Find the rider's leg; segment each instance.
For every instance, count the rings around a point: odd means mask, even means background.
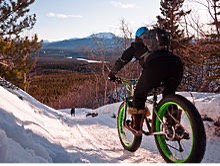
[[[178,109],[177,105],[170,105],[167,110],[165,114],[166,120],[171,126],[173,126],[178,123],[180,123],[181,116],[182,112],[180,109]],[[164,83],[165,87],[163,93],[163,97],[167,95],[174,94],[175,94],[175,92],[177,88],[181,81],[181,73],[180,71],[179,76],[177,75],[176,77],[168,78]]]
[[[144,109],[145,107],[145,103],[148,93],[154,88],[159,86],[161,82],[164,82],[165,80],[169,80],[165,86],[164,94],[168,94],[175,93],[175,91],[181,81],[183,69],[182,71],[182,64],[174,59],[170,58],[164,59],[164,56],[163,59],[157,59],[153,60],[147,64],[145,64],[142,73],[135,90],[133,102],[133,107],[137,109]],[[177,79],[172,81],[168,78],[173,78],[173,77]]]
[[[165,78],[167,79],[163,81],[164,85],[164,89],[162,93],[163,95],[163,97],[170,94],[175,94],[175,92],[180,83],[182,79],[182,75],[183,75],[181,70],[179,68],[179,72],[178,73],[178,69],[174,68],[172,69],[176,71],[175,72],[173,71],[168,78]]]
[[[143,119],[145,116],[149,116],[150,114],[150,113],[149,109],[145,107],[145,104],[148,93],[156,86],[160,83],[162,79],[159,74],[160,73],[161,75],[161,71],[157,65],[150,65],[145,68],[144,69],[136,87],[134,94],[134,97],[131,108],[132,107],[137,110],[144,110],[146,111],[146,115],[143,116],[139,114],[132,114],[132,124],[134,129],[138,130],[138,131],[142,129]],[[152,72],[153,71],[155,72]]]
[[[173,62],[172,66],[171,63],[168,68],[170,72],[169,78],[168,76],[163,82],[165,87],[162,93],[164,98],[165,95],[175,94],[175,92],[182,79],[183,74],[183,70],[182,63],[180,62]],[[171,125],[173,126],[174,125],[178,122],[177,121],[180,123],[181,116],[182,112],[176,105],[170,105],[168,108],[166,113],[165,116],[167,118],[167,122]]]
[[[151,90],[159,85],[163,80],[167,72],[165,68],[158,63],[154,62],[156,63],[151,63],[147,65],[144,66],[142,73],[138,82],[134,93],[134,97],[133,106],[138,109],[143,109],[145,106],[146,99],[148,94]]]

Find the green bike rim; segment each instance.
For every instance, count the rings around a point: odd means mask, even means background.
[[[123,105],[119,111],[118,120],[118,125],[119,135],[121,139],[125,146],[129,147],[127,148],[131,147],[131,146],[133,142],[133,139],[130,143],[127,138],[126,133],[124,130],[123,124],[125,112],[124,112],[125,110]]]
[[[194,145],[194,134],[192,131],[192,145],[189,153],[187,157],[184,158],[186,159],[176,159],[173,155],[168,146],[166,142],[165,136],[163,135],[157,135],[156,138],[161,149],[164,155],[168,158],[173,162],[178,163],[182,163],[188,160],[188,159],[191,155]],[[187,112],[185,112],[183,108],[176,103],[174,102],[166,102],[159,108],[158,113],[159,116],[162,120],[163,118],[165,113],[168,107],[169,106],[173,104],[178,106],[178,108],[182,109],[186,115],[188,119],[190,123],[190,127],[192,128],[192,124],[190,120],[189,120],[189,116]],[[161,123],[159,119],[157,118],[156,117],[155,126],[156,132],[161,130]]]

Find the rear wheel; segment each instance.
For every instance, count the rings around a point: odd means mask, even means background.
[[[117,122],[118,133],[120,140],[121,143],[124,148],[125,149],[132,152],[136,151],[140,146],[142,139],[142,135],[138,136],[136,136],[129,130],[124,126],[124,121],[128,119],[131,119],[127,113],[126,112],[127,109],[125,109],[125,104],[124,102],[120,105],[118,113]]]
[[[189,101],[185,98],[179,95],[169,95],[160,101],[158,105],[158,114],[160,118],[163,122],[160,121],[158,117],[154,113],[154,131],[158,132],[162,131],[166,134],[155,135],[156,144],[159,150],[161,155],[166,162],[181,163],[189,162],[194,163],[200,162],[203,158],[205,152],[206,142],[206,138],[204,126],[200,115],[198,111],[194,105]]]

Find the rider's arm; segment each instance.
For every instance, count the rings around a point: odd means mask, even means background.
[[[124,51],[122,55],[115,63],[115,64],[112,69],[111,72],[113,75],[116,75],[118,72],[119,71],[129,62],[132,60],[135,50],[133,46],[132,45]]]

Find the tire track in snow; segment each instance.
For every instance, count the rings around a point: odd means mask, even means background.
[[[81,143],[80,143],[82,148],[82,144],[87,145],[89,147],[85,146],[84,152],[89,154],[96,155],[97,155],[97,162],[101,161],[102,162],[108,162],[115,163],[119,160],[115,159],[115,155],[119,156],[118,155],[118,150],[122,150],[121,149],[117,149],[117,145],[114,145],[109,137],[108,138],[109,132],[109,128],[108,128],[104,126],[105,129],[103,129],[103,126],[97,125],[93,125],[87,126],[77,125],[78,131],[82,138]],[[112,153],[115,153],[113,156]],[[94,157],[91,159],[94,160]]]
[[[73,159],[77,162],[98,163],[124,163],[122,162],[129,163],[160,163],[164,160],[158,155],[152,153],[146,149],[140,148],[134,153],[124,150],[119,140],[116,126],[115,119],[110,119],[108,120],[100,118],[93,118],[87,119],[88,126],[84,123],[77,123],[72,131],[78,135],[73,137],[78,139],[77,143],[75,140],[75,145],[71,147],[75,152],[80,153],[80,159]],[[90,121],[94,121],[91,126]],[[112,125],[113,122],[113,127]]]

